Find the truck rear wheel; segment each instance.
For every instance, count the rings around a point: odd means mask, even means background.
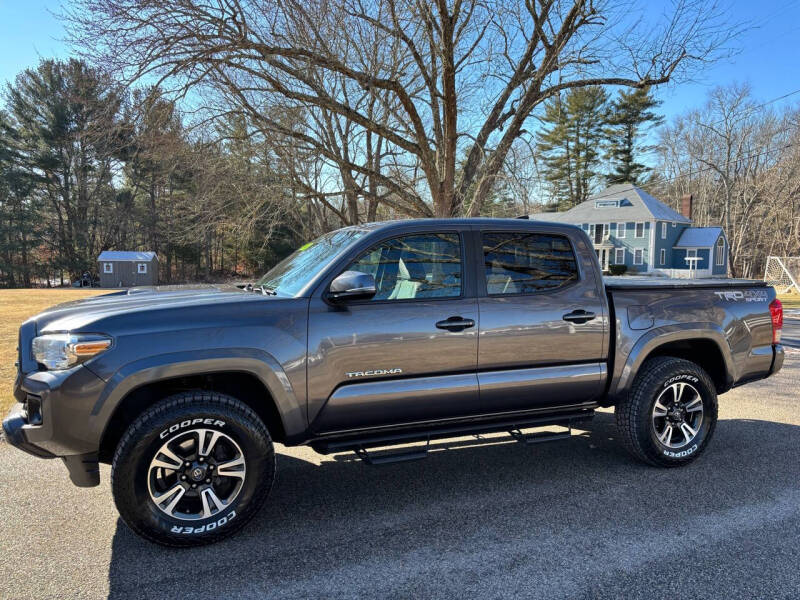
[[[616,405],[615,411],[617,426],[626,449],[637,458],[651,465],[665,467],[682,466],[696,459],[706,448],[713,434],[717,421],[718,405],[715,387],[707,373],[696,364],[686,360],[672,357],[655,357],[646,361],[642,366],[627,397]]]
[[[115,503],[122,518],[135,533],[151,541],[168,546],[192,546],[215,542],[237,531],[256,514],[268,495],[274,478],[275,464],[273,444],[265,425],[249,407],[232,397],[212,392],[194,391],[168,397],[147,410],[127,429],[118,446],[112,462],[111,485]]]

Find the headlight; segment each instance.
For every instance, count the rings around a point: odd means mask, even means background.
[[[108,349],[113,341],[109,337],[93,334],[81,334],[59,333],[45,335],[34,338],[32,342],[32,353],[35,360],[50,370],[63,370],[85,361]]]

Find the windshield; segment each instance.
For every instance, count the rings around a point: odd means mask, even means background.
[[[347,247],[356,240],[365,235],[369,231],[358,228],[345,228],[328,233],[304,245],[274,267],[254,284],[257,286],[262,286],[282,296],[294,296],[301,290],[337,256]]]

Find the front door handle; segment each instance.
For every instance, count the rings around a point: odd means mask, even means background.
[[[471,319],[466,319],[459,316],[452,316],[445,320],[439,321],[435,324],[437,328],[457,332],[463,331],[465,329],[473,327],[475,325],[475,321]]]
[[[595,313],[586,311],[582,309],[578,309],[570,313],[563,315],[563,320],[574,323],[579,324],[583,324],[589,321],[594,319],[597,315]]]

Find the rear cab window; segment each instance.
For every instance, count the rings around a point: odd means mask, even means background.
[[[485,280],[488,295],[534,294],[564,287],[578,281],[579,275],[576,257],[568,237],[558,234],[530,232],[512,232],[482,232],[482,242]]]

